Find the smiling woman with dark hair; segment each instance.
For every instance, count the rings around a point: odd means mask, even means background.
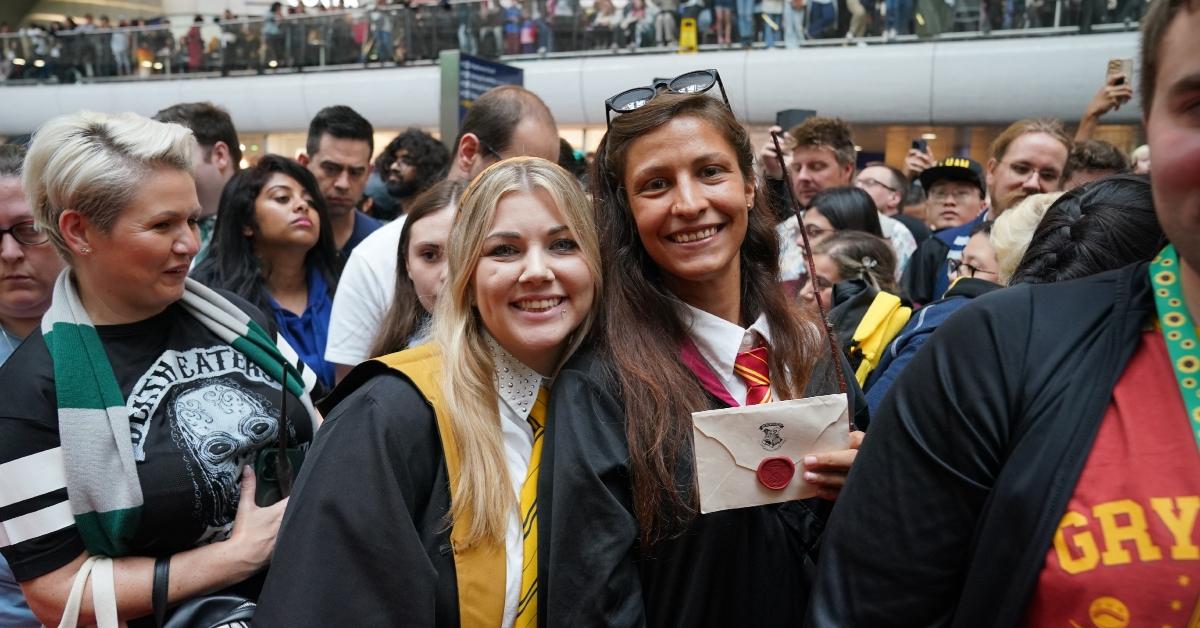
[[[209,254],[193,274],[198,280],[212,287],[228,290],[273,314],[282,334],[326,387],[333,387],[334,367],[323,358],[327,337],[338,263],[325,204],[313,175],[297,163],[276,155],[266,155],[253,167],[238,173],[226,186],[221,197],[218,221]]]
[[[721,84],[714,70],[678,76],[665,87],[629,90],[608,100],[609,109],[618,113],[599,147],[591,179],[609,290],[596,349],[581,353],[565,366],[555,382],[548,433],[555,447],[544,464],[553,464],[553,493],[572,496],[572,507],[544,514],[550,526],[547,626],[798,626],[803,618],[813,563],[830,503],[814,497],[701,514],[691,413],[838,393],[833,359],[817,318],[790,301],[778,287],[778,238],[753,168],[753,152],[747,135],[715,88]],[[796,464],[792,486],[830,500],[836,498],[856,451],[850,449],[807,456]],[[848,364],[845,378],[855,392]],[[850,416],[859,407],[852,398]]]

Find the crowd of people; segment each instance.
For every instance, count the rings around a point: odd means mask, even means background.
[[[47,120],[24,146],[0,145],[0,613],[3,626],[389,625],[440,626],[916,626],[1193,625],[1200,614],[1200,341],[1200,39],[1200,5],[1194,0],[1155,0],[1144,21],[1138,91],[1148,145],[1130,154],[1091,136],[1099,116],[1134,97],[1131,76],[1105,83],[1072,137],[1056,119],[1016,120],[992,142],[986,163],[913,146],[901,168],[873,162],[859,168],[851,126],[836,117],[811,117],[757,148],[731,109],[718,71],[702,69],[608,98],[609,127],[586,172],[541,98],[520,86],[497,87],[477,99],[450,145],[414,128],[402,132],[374,159],[373,126],[349,105],[328,106],[314,117],[299,159],[270,154],[244,169],[233,119],[213,103],[179,103],[152,116],[79,112]]]
[[[959,0],[953,3],[911,0],[641,0],[579,2],[575,0],[373,0],[353,9],[336,0],[313,7],[272,2],[262,16],[237,16],[227,9],[221,16],[195,16],[186,28],[176,29],[167,18],[111,20],[108,15],[67,17],[62,22],[34,23],[20,30],[0,23],[0,80],[56,80],[66,84],[82,79],[196,72],[266,71],[346,64],[402,64],[413,59],[436,59],[441,50],[454,48],[485,57],[593,49],[674,48],[684,19],[695,19],[697,44],[797,47],[806,39],[883,37],[886,41],[902,35],[932,36],[945,32],[1014,29],[1056,25],[1075,26],[1086,33],[1099,23],[1135,23],[1145,9],[1145,0],[1061,0],[1061,8],[1043,0]]]

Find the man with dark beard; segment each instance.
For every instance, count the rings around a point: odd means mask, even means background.
[[[390,221],[402,214],[410,201],[440,179],[449,160],[449,153],[445,146],[427,133],[417,128],[409,128],[392,140],[376,160],[372,181],[368,182],[367,193],[374,201],[372,215],[381,220]]]

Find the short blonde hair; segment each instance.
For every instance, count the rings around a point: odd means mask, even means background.
[[[1063,194],[1060,192],[1030,195],[995,219],[990,236],[991,243],[995,251],[998,264],[998,284],[1006,285],[1019,264],[1032,238],[1033,234],[1047,210]]]
[[[191,131],[181,125],[157,122],[132,113],[112,114],[81,111],[50,119],[35,132],[24,162],[23,184],[36,224],[46,231],[61,255],[70,260],[70,252],[59,230],[59,217],[66,208],[78,211],[103,230],[109,230],[120,213],[135,197],[144,178],[155,168],[170,168],[191,173],[195,141]]]
[[[444,355],[442,385],[461,460],[460,475],[451,498],[450,518],[454,526],[467,528],[463,538],[470,544],[485,542],[503,544],[509,514],[517,505],[508,476],[500,430],[494,364],[481,320],[474,306],[474,274],[499,203],[506,194],[522,192],[545,192],[564,215],[595,282],[594,305],[574,333],[562,358],[563,362],[580,346],[595,320],[602,287],[598,237],[590,203],[576,179],[558,165],[537,157],[518,157],[495,163],[478,175],[462,195],[458,217],[449,236],[447,250],[448,270],[444,292],[439,298],[434,319],[434,337]],[[468,508],[473,516],[467,521],[460,517]]]

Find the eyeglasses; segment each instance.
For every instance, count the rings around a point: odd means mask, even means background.
[[[690,71],[669,80],[656,79],[651,86],[633,88],[616,94],[605,101],[607,125],[611,126],[612,113],[621,114],[639,109],[662,92],[678,94],[697,94],[706,92],[716,85],[719,89],[724,103],[729,108],[729,102],[718,72],[714,69]]]
[[[1055,184],[1062,178],[1062,173],[1050,169],[1038,171],[1035,167],[1023,162],[1005,162],[1005,164],[1013,174],[1026,181],[1036,171],[1039,179],[1051,185]]]
[[[934,191],[929,194],[929,199],[935,202],[944,202],[952,198],[959,203],[964,203],[968,202],[974,198],[979,198],[980,193],[974,189],[961,189],[953,192],[949,192],[945,190],[940,190]]]
[[[878,186],[892,192],[897,192],[896,188],[887,185],[875,179],[868,177],[859,177],[856,181],[856,186],[861,188],[866,187]]]
[[[973,278],[980,274],[997,276],[997,272],[981,269],[961,260],[948,259],[947,262],[947,271],[951,276],[958,275]]]
[[[486,143],[481,140],[479,142],[480,146],[485,152],[494,156],[497,161],[503,161],[504,157],[496,150]]]
[[[29,220],[18,223],[7,229],[0,228],[0,241],[2,241],[4,234],[11,234],[14,239],[20,244],[31,246],[35,246],[43,244],[49,241],[49,234],[43,230],[36,227],[34,221]]]

